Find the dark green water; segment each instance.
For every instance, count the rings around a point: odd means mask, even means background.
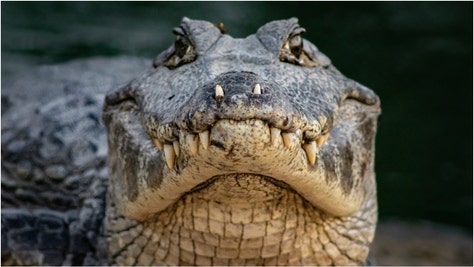
[[[375,2],[365,3],[323,2],[155,2],[130,3],[126,2],[2,2],[2,77],[41,64],[54,64],[78,58],[98,56],[133,55],[151,58],[170,45],[174,38],[170,30],[178,25],[183,16],[215,22],[223,21],[233,37],[243,37],[253,33],[263,24],[274,19],[298,17],[301,25],[307,29],[305,37],[317,45],[343,73],[375,90],[382,100],[382,112],[377,140],[376,164],[380,218],[396,217],[428,220],[459,225],[472,230],[473,204],[473,31],[472,2]]]

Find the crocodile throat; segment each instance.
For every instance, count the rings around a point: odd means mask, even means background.
[[[117,253],[116,264],[133,265],[137,264],[162,265],[303,265],[344,265],[363,262],[369,249],[363,244],[372,237],[371,228],[364,228],[367,223],[358,217],[350,219],[335,219],[319,211],[293,191],[275,184],[268,178],[257,175],[243,174],[231,174],[215,177],[198,189],[187,194],[171,207],[150,219],[143,225],[128,225],[125,236],[120,234],[121,223],[116,220],[107,221],[110,229],[119,233],[117,237],[112,236],[109,241],[111,252]],[[120,251],[120,243],[130,243],[125,252]],[[349,227],[354,224],[361,225],[359,231],[354,231]],[[374,206],[363,208],[369,211]]]

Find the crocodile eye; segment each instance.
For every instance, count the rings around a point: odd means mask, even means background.
[[[303,44],[302,40],[301,35],[298,34],[290,38],[288,42],[289,44],[289,48],[292,54],[296,57],[300,57],[301,54],[303,50]]]
[[[175,47],[175,55],[180,58],[184,58],[187,54],[191,53],[193,48],[189,40],[183,36],[179,36],[179,34],[176,38],[174,45]]]
[[[303,43],[303,39],[301,34],[305,32],[305,29],[300,27],[296,27],[289,36],[280,51],[280,59],[282,62],[286,62],[301,66],[312,67],[317,65],[309,56],[304,50]]]
[[[183,29],[177,28],[172,31],[175,33],[176,37],[174,44],[174,50],[167,60],[164,64],[167,68],[173,69],[185,64],[192,62],[196,59],[197,55],[195,48],[192,42],[186,35]]]

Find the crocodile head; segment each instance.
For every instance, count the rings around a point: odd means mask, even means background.
[[[255,264],[271,263],[336,264],[364,261],[374,232],[377,214],[373,157],[377,118],[380,113],[379,99],[370,89],[342,75],[314,45],[301,37],[305,30],[297,24],[297,19],[274,21],[262,26],[255,34],[243,39],[232,38],[211,23],[184,18],[180,26],[174,30],[176,37],[174,44],[154,60],[153,68],[141,77],[107,95],[104,108],[104,119],[108,132],[110,176],[108,203],[119,214],[152,233],[159,231],[157,241],[174,234],[182,237],[183,228],[214,236],[221,241],[214,244],[188,236],[194,244],[187,249],[184,241],[177,242],[179,251],[192,252],[187,259],[183,252],[174,257],[170,256],[171,245],[148,245],[150,263],[187,264],[241,264],[246,262],[232,260],[252,259]],[[243,241],[269,237],[276,221],[284,224],[274,245],[276,252],[271,252],[265,242],[254,245],[258,253],[251,258]],[[290,238],[283,234],[292,226],[288,219],[294,216],[301,225]],[[238,243],[234,252],[223,252],[222,245],[227,238]],[[197,243],[211,247],[206,252],[198,253]],[[285,258],[285,238],[293,242]],[[117,257],[127,249],[122,248],[110,253]],[[160,246],[168,253],[157,257]],[[186,228],[186,215],[193,222]],[[180,226],[166,230],[167,224]],[[202,255],[212,261],[198,260]],[[113,229],[113,220],[109,220],[109,228]]]

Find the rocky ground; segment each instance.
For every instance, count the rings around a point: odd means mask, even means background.
[[[472,234],[460,228],[427,222],[405,222],[394,220],[389,221],[382,221],[378,226],[374,242],[372,246],[372,251],[376,258],[377,265],[468,265],[473,266],[473,243]]]

